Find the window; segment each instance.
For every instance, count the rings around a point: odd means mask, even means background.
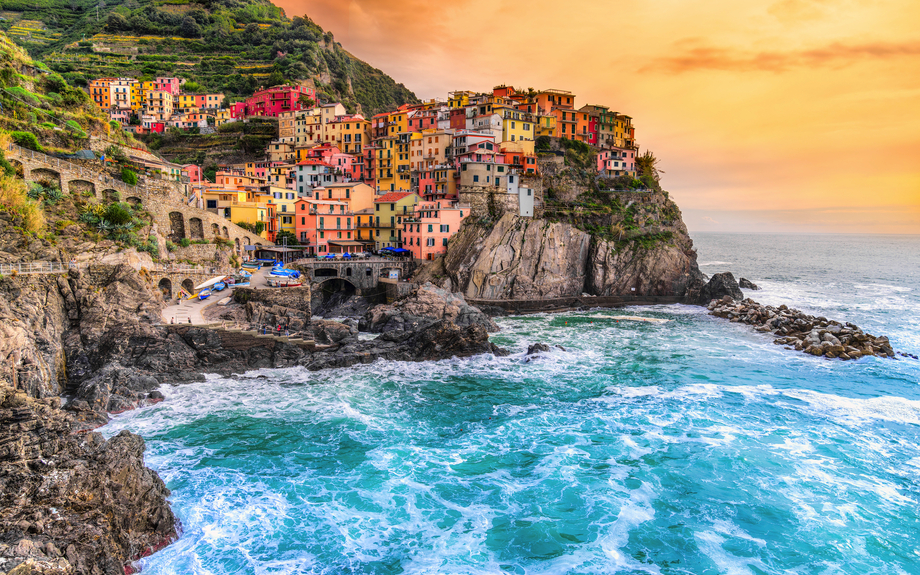
[[[324,237],[324,232],[322,231],[320,231],[319,234],[320,239],[323,239]]]
[[[428,232],[431,233],[433,232],[433,224],[428,224]]]
[[[443,238],[442,241],[442,245],[446,247],[448,244],[448,238]]]
[[[325,218],[321,217],[319,219],[319,228],[323,228],[324,226],[324,219]]]
[[[207,205],[207,208],[212,209],[217,208],[217,200],[208,200],[206,201]]]
[[[428,238],[427,241],[427,246],[429,247],[433,247],[435,244],[435,239],[433,238]]]
[[[479,180],[479,176],[478,175],[474,175],[473,177],[473,181],[476,182],[480,181]]]
[[[440,225],[440,232],[443,233],[449,233],[449,225]]]

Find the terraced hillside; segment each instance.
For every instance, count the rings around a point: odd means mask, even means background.
[[[90,79],[101,76],[125,76],[146,79],[164,75],[176,75],[195,81],[204,89],[240,96],[250,95],[257,87],[293,81],[314,85],[321,101],[341,101],[351,110],[371,114],[418,99],[406,87],[346,51],[332,36],[307,17],[287,18],[282,10],[265,0],[111,0],[4,0],[0,27],[76,85],[84,85]]]
[[[69,152],[94,147],[103,149],[110,145],[143,146],[117,127],[113,127],[106,116],[94,105],[84,91],[71,86],[57,73],[50,70],[44,63],[33,60],[4,34],[0,33],[0,120],[0,131],[10,132],[16,143],[32,149],[50,152]]]

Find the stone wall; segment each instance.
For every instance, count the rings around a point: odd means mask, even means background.
[[[508,194],[504,188],[489,186],[461,186],[458,190],[460,204],[471,205],[471,215],[478,217],[486,216],[496,220],[506,213],[518,215],[520,210],[519,198],[517,194]],[[534,189],[535,217],[540,217],[542,213],[543,199],[543,182],[539,176],[521,176],[521,187]]]
[[[311,286],[296,287],[269,289],[258,289],[242,287],[234,289],[234,300],[239,303],[258,302],[267,305],[276,305],[304,312],[311,312]]]

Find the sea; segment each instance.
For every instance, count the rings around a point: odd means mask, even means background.
[[[487,356],[422,363],[388,362],[312,373],[301,369],[266,369],[184,385],[163,385],[164,402],[116,416],[102,431],[107,437],[127,428],[147,441],[146,461],[165,481],[182,528],[179,540],[141,562],[144,574],[519,574],[920,574],[920,360],[867,358],[847,362],[813,357],[775,345],[771,336],[709,315],[701,306],[671,305],[504,317],[492,341],[512,351],[508,358]],[[888,336],[897,351],[920,355],[920,236],[693,234],[701,268],[707,275],[728,270],[762,287],[744,294],[766,305],[786,304],[812,314],[857,324],[871,334]],[[553,347],[549,353],[526,357],[527,345],[542,342]],[[655,324],[615,318],[622,315],[668,320]]]

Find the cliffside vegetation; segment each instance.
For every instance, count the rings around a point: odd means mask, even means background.
[[[217,163],[239,163],[262,160],[268,143],[277,137],[278,123],[275,118],[253,119],[247,122],[232,122],[221,126],[212,134],[198,134],[195,129],[186,132],[171,128],[162,134],[151,134],[143,137],[148,147],[171,161],[181,164],[193,163],[202,166],[209,180],[214,181]]]
[[[95,0],[5,0],[1,26],[36,55],[42,55],[52,69],[62,73],[74,85],[85,85],[88,80],[102,76],[128,76],[145,80],[172,74],[194,81],[201,90],[212,90],[238,96],[250,95],[256,88],[294,81],[313,83],[321,102],[342,101],[349,110],[373,114],[417,99],[409,89],[343,49],[333,36],[305,16],[288,19],[280,8],[265,0],[111,0],[104,4]]]
[[[113,129],[108,119],[91,101],[83,90],[70,86],[60,74],[51,70],[42,62],[33,60],[4,34],[0,34],[0,131],[9,134],[5,142],[12,141],[20,146],[48,153],[61,152],[71,152],[88,147],[90,136],[101,137],[119,145],[142,146],[120,129]]]

